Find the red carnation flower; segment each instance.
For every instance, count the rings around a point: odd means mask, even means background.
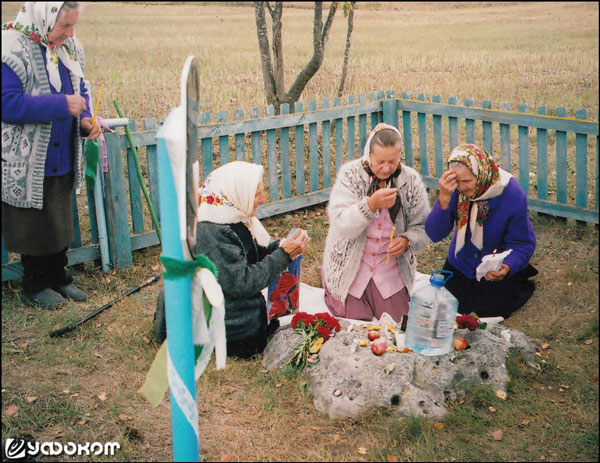
[[[296,285],[296,279],[293,273],[285,273],[281,275],[277,284],[277,288],[284,294],[288,293],[292,287]]]
[[[317,333],[323,337],[325,342],[326,341],[329,339],[331,333],[329,329],[326,327],[322,325],[316,328]]]
[[[467,328],[471,331],[477,330],[479,323],[478,325],[478,320],[474,317],[470,315],[465,314],[457,315],[456,322],[459,329]]]
[[[292,309],[296,310],[299,306],[299,291],[296,287],[289,295],[289,298]]]
[[[291,327],[294,329],[298,328],[300,323],[304,324],[300,328],[308,327],[316,321],[316,317],[314,315],[308,314],[305,312],[298,312],[293,316],[291,323]]]
[[[328,313],[325,312],[316,314],[317,319],[318,319],[324,322],[331,330],[340,331],[341,327],[338,321]]]
[[[214,202],[214,198],[211,194],[211,196],[207,196],[206,199],[207,204],[212,204]]]

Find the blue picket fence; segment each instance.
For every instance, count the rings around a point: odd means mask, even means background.
[[[538,106],[533,114],[525,104],[513,109],[506,102],[493,109],[490,101],[484,100],[478,108],[470,97],[460,106],[456,97],[451,97],[445,104],[437,94],[427,101],[422,93],[413,98],[404,92],[398,98],[393,90],[362,95],[322,101],[319,108],[316,101],[295,104],[293,110],[287,105],[282,105],[280,115],[275,116],[273,107],[267,107],[263,116],[257,107],[248,112],[236,109],[230,121],[225,111],[216,112],[216,121],[211,121],[211,113],[200,113],[199,140],[202,179],[215,168],[232,160],[244,160],[264,165],[269,202],[259,209],[259,217],[263,218],[326,202],[337,171],[344,162],[360,157],[369,132],[378,123],[383,121],[399,127],[404,137],[404,163],[419,170],[427,188],[437,189],[437,180],[443,171],[445,158],[452,148],[461,142],[478,143],[491,153],[503,169],[513,173],[529,197],[529,209],[554,216],[598,224],[599,185],[598,122],[589,120],[586,109],[578,109],[570,118],[566,107],[556,107],[553,114],[544,106]],[[126,135],[117,132],[105,134],[108,150],[109,172],[102,175],[104,184],[104,212],[111,268],[120,269],[132,266],[132,251],[159,244],[142,196],[131,150]],[[87,208],[74,206],[75,239],[68,253],[70,265],[101,259],[96,207],[91,193],[87,192]],[[134,121],[130,122],[134,144],[144,160],[143,169],[154,208],[159,219],[156,123],[155,119],[145,119],[143,130],[136,131]],[[20,263],[12,261],[2,246],[2,281],[13,279],[23,274]]]

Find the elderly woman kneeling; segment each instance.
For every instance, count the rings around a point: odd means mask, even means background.
[[[363,157],[346,163],[341,168],[331,192],[328,209],[330,226],[326,241],[322,271],[322,278],[325,291],[325,301],[330,311],[337,316],[365,320],[379,319],[385,311],[398,323],[409,311],[409,295],[416,271],[415,253],[423,249],[429,240],[424,230],[424,224],[430,209],[425,189],[419,175],[414,169],[401,164],[402,137],[394,126],[380,123],[372,131],[365,145]]]
[[[536,237],[528,215],[527,197],[517,181],[510,173],[498,167],[490,154],[480,147],[472,144],[461,144],[454,148],[448,159],[448,168],[439,179],[439,196],[425,224],[425,229],[429,237],[435,242],[445,239],[457,224],[443,269],[453,272],[453,277],[449,279],[445,286],[459,301],[458,313],[468,314],[474,312],[481,317],[501,316],[505,318],[526,303],[534,291],[535,283],[528,279],[539,272],[528,262],[535,251]],[[498,271],[488,271],[478,282],[476,269],[484,256],[495,253],[501,253],[510,250]]]
[[[218,281],[225,296],[225,319],[228,356],[247,358],[264,350],[268,335],[278,327],[278,319],[267,325],[266,301],[260,291],[286,271],[290,262],[307,249],[309,241],[307,232],[299,229],[287,239],[271,241],[269,235],[256,216],[259,205],[264,202],[263,181],[263,166],[240,161],[234,161],[216,169],[207,178],[200,191],[200,202],[196,244],[193,251],[195,255],[204,254],[216,265],[218,274]],[[166,335],[166,326],[164,322],[164,302],[160,297],[155,318],[155,339],[161,343]]]

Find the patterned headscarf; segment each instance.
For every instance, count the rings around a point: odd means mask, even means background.
[[[471,241],[477,249],[481,250],[483,246],[483,223],[487,219],[489,212],[488,200],[501,194],[512,175],[498,167],[491,155],[482,148],[473,144],[460,144],[453,149],[448,159],[447,163],[454,161],[459,162],[468,168],[476,177],[476,191],[474,196],[469,198],[459,192],[457,210],[457,236],[455,250],[455,256],[462,248],[465,241],[467,221],[470,225]]]
[[[25,2],[14,21],[3,24],[2,29],[2,35],[3,49],[8,46],[17,36],[11,31],[17,31],[25,35],[46,48],[46,68],[48,72],[50,83],[56,91],[60,92],[62,86],[58,66],[58,59],[76,76],[83,78],[83,72],[80,65],[75,56],[74,50],[66,44],[60,45],[51,44],[48,40],[48,34],[54,27],[60,10],[64,2]]]
[[[378,123],[370,134],[365,144],[361,161],[362,166],[369,176],[371,180],[367,192],[367,196],[370,196],[379,189],[381,180],[376,177],[370,166],[371,142],[375,134],[380,131],[386,129],[392,130],[398,134],[400,138],[400,144],[402,141],[402,136],[396,127],[385,123]],[[394,223],[401,206],[399,196],[397,195],[393,206],[388,209],[392,221]],[[397,169],[387,178],[383,180],[385,187],[392,187],[394,179],[397,178],[401,171],[401,165],[399,162]]]
[[[207,221],[220,224],[230,224],[242,222],[246,225],[259,245],[264,246],[268,245],[270,241],[270,236],[257,217],[252,215],[256,191],[263,178],[263,166],[241,161],[234,161],[221,166],[210,173],[200,188],[198,216],[198,221]]]

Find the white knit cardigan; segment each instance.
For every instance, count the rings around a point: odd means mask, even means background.
[[[367,229],[372,220],[378,216],[379,211],[372,212],[367,204],[367,191],[370,181],[369,176],[362,167],[360,158],[343,164],[338,174],[330,195],[328,207],[329,223],[329,230],[326,240],[322,270],[325,284],[328,290],[334,298],[345,303],[349,288],[357,275],[367,238]],[[416,271],[415,254],[424,248],[430,241],[424,230],[424,223],[430,211],[429,201],[423,184],[419,174],[412,168],[402,165],[400,174],[393,182],[398,189],[402,207],[395,220],[396,236],[405,236],[410,242],[410,249],[398,258],[398,264],[407,289],[410,293]]]

